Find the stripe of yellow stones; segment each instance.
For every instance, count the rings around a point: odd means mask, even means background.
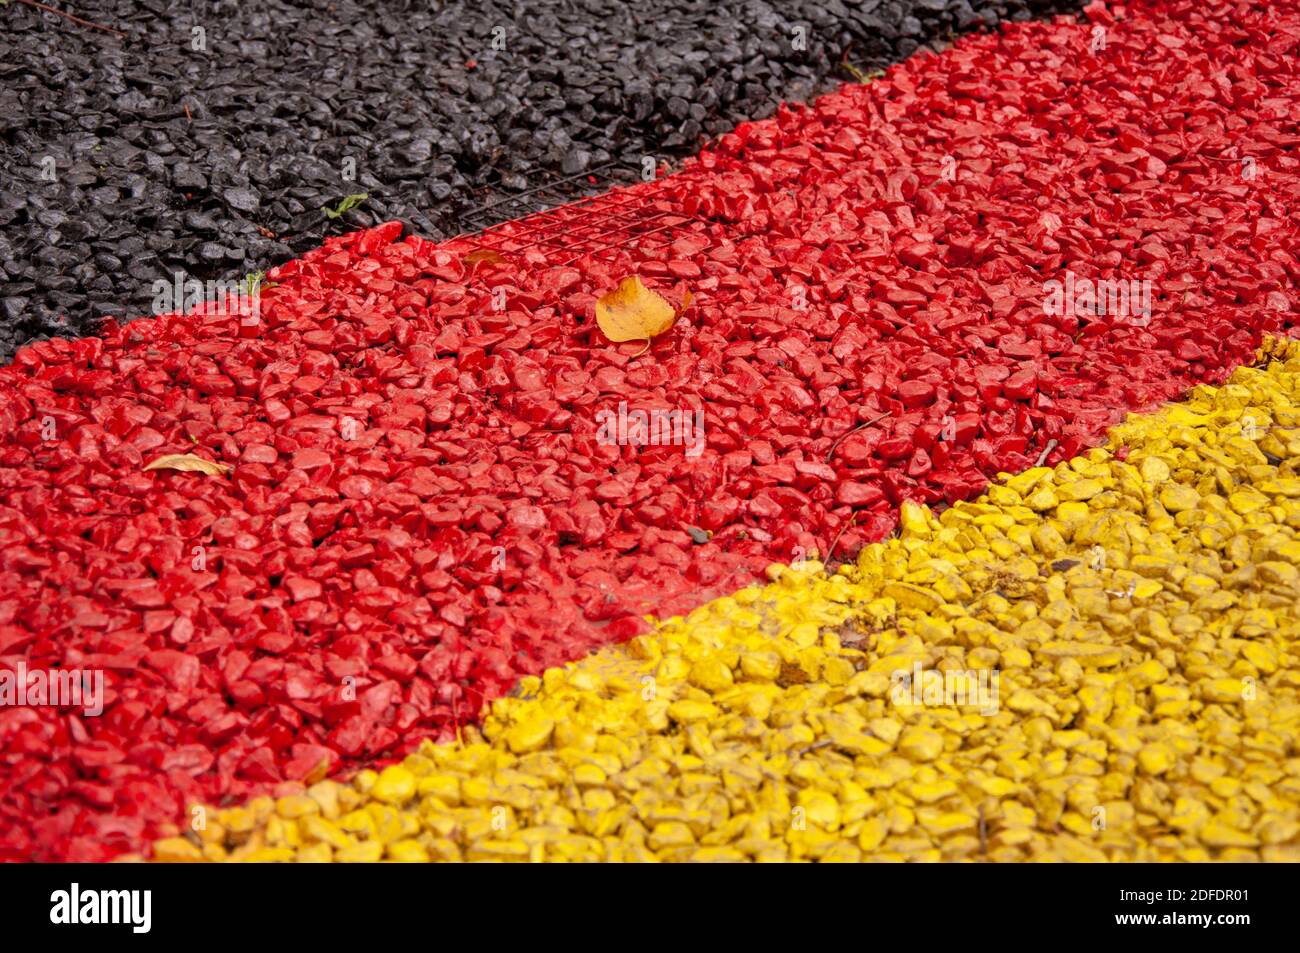
[[[907,503],[899,536],[864,549],[857,562],[830,575],[817,563],[771,569],[772,584],[747,588],[580,663],[527,679],[458,744],[426,744],[398,765],[234,808],[197,811],[198,829],[156,843],[159,860],[916,860],[1300,860],[1300,660],[1296,643],[1300,597],[1300,358],[1293,344],[1265,368],[1242,368],[1221,388],[1200,387],[1186,402],[1115,428],[1109,449],[1000,480],[983,498],[935,514]]]

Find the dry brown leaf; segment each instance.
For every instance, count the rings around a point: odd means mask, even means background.
[[[599,327],[609,340],[616,343],[640,340],[647,341],[669,330],[678,314],[669,302],[643,284],[637,276],[631,276],[622,280],[616,288],[598,299],[595,306],[596,318]]]
[[[222,476],[232,468],[228,465],[208,460],[192,454],[174,454],[160,457],[147,464],[144,468],[145,471],[167,469],[189,472],[200,472],[213,476]]]
[[[489,249],[477,249],[464,255],[462,260],[465,265],[472,267],[481,263],[501,263],[505,261],[504,257],[496,251]]]

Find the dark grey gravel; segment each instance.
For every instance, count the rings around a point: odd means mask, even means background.
[[[100,318],[149,314],[155,279],[229,279],[282,262],[333,234],[397,217],[428,237],[447,236],[552,204],[575,192],[572,185],[501,201],[562,177],[634,178],[647,154],[663,161],[692,151],[741,120],[766,116],[782,101],[807,99],[853,76],[843,61],[869,72],[964,30],[1079,8],[1081,0],[637,0],[589,0],[440,2],[76,0],[62,9],[128,35],[122,39],[12,1],[0,13],[0,361],[33,337],[91,332]],[[356,192],[368,199],[335,219],[322,214]]]

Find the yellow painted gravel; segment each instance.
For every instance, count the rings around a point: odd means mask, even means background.
[[[1004,479],[979,500],[935,514],[907,504],[899,536],[863,550],[857,564],[828,576],[819,564],[772,568],[770,585],[745,589],[574,666],[527,680],[458,745],[426,745],[402,764],[240,807],[202,811],[203,829],[157,843],[157,859],[330,860],[1092,860],[1300,860],[1300,626],[1300,356],[1239,372],[1222,388],[1200,388],[1187,402],[1116,428],[1108,450]]]

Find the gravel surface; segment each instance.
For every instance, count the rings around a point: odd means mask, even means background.
[[[745,119],[765,117],[782,101],[802,100],[963,31],[1079,6],[1078,0],[911,0],[745,2],[680,0],[357,4],[352,2],[175,3],[170,0],[81,0],[64,10],[122,35],[71,22],[14,1],[0,8],[0,260],[6,288],[0,310],[0,360],[34,337],[91,332],[101,317],[132,317],[157,311],[155,281],[233,279],[277,264],[339,232],[395,218],[431,238],[465,232],[642,172],[645,155],[666,162]],[[578,181],[519,198],[521,193],[574,175]],[[338,216],[324,214],[362,192],[366,198]]]

